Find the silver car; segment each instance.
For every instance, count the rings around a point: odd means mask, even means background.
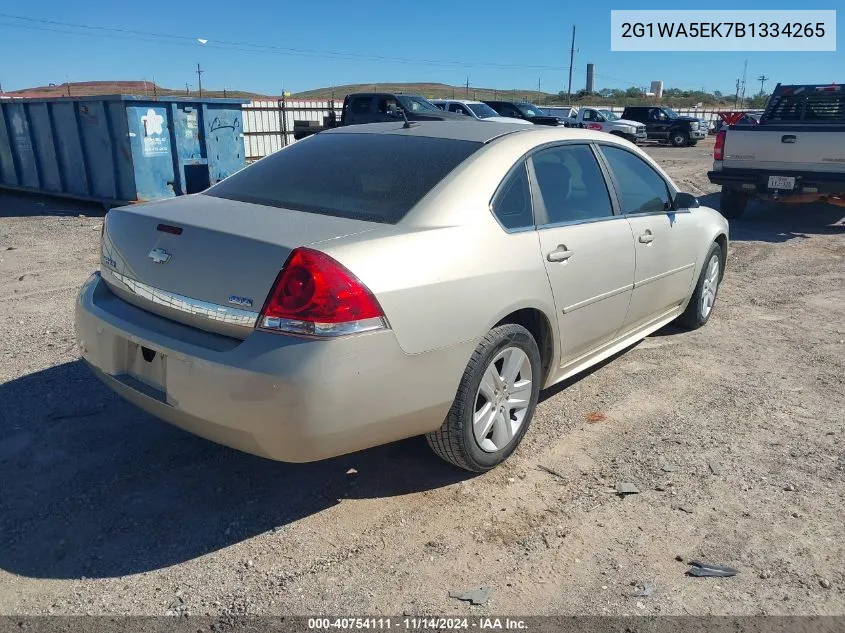
[[[268,458],[296,462],[318,460],[424,433],[439,456],[470,471],[487,471],[509,456],[528,430],[540,390],[588,368],[674,320],[689,328],[701,327],[711,315],[725,265],[728,225],[723,216],[682,192],[645,153],[623,139],[588,130],[465,121],[358,125],[322,132],[267,157],[200,194],[112,210],[105,216],[100,269],[81,287],[76,308],[77,340],[83,358],[109,387],[153,415],[213,441]]]

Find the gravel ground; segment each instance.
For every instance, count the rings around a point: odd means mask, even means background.
[[[101,213],[92,208],[38,198],[4,195],[0,203],[0,613],[17,614],[414,614],[845,614],[845,387],[845,274],[845,226],[842,208],[753,205],[745,219],[734,223],[726,276],[712,320],[696,332],[664,329],[585,375],[544,393],[527,440],[508,463],[484,476],[470,476],[436,460],[419,438],[315,464],[291,465],[266,461],[206,442],[158,421],[116,398],[81,366],[73,344],[72,308],[76,289],[96,266]],[[715,191],[707,182],[711,140],[691,149],[649,148],[681,186],[702,195]],[[685,575],[690,558],[725,564],[741,571],[733,578],[693,578]],[[488,605],[476,607],[449,597],[448,591],[491,587]],[[620,498],[613,491],[618,482],[633,482],[641,493]],[[651,583],[653,594],[635,597],[637,586]],[[716,207],[718,196],[705,195],[704,202]]]

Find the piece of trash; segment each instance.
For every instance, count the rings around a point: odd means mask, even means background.
[[[796,491],[796,487],[793,484],[789,483],[784,486],[784,490],[789,492],[793,492]]]
[[[823,578],[819,580],[819,582],[820,586],[825,589],[830,589],[831,585],[830,581],[825,578]]]
[[[566,481],[567,479],[563,474],[558,471],[554,469],[538,463],[538,469],[542,470],[548,473]]]
[[[730,577],[739,573],[739,571],[731,567],[692,560],[688,563],[692,566],[686,573],[690,576],[699,577]]]
[[[586,414],[585,419],[589,424],[597,423],[606,420],[606,415],[598,411],[594,411]]]
[[[708,466],[710,470],[713,475],[720,475],[722,472],[722,468],[720,463],[714,460],[708,461]]]
[[[684,504],[677,504],[673,506],[673,508],[674,509],[680,510],[686,513],[692,514],[694,511],[692,507],[688,505]]]
[[[621,496],[632,494],[638,494],[640,491],[638,487],[634,484],[629,482],[618,482],[616,485],[616,492]]]
[[[637,585],[635,591],[631,593],[631,597],[641,598],[650,597],[654,593],[655,589],[655,584],[652,582],[644,582],[644,583]]]
[[[676,472],[678,468],[675,464],[667,463],[669,464],[662,465],[661,470],[668,473]]]
[[[487,603],[492,593],[492,589],[489,587],[479,587],[479,588],[467,591],[449,591],[448,596],[462,601],[467,601],[474,605],[483,605]]]
[[[349,468],[346,472],[347,475],[354,475],[358,474],[358,470],[353,467],[351,468]]]
[[[13,246],[8,246],[4,249],[7,251],[15,250],[17,248]]]

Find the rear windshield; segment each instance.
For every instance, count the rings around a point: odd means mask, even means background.
[[[780,122],[799,121],[807,123],[815,122],[840,123],[845,122],[845,93],[835,92],[816,92],[818,93],[785,95],[772,97],[766,111],[765,120],[769,122]]]
[[[390,134],[333,133],[316,135],[266,157],[207,190],[207,195],[234,200],[352,219],[395,224],[427,193],[460,163],[481,147],[482,143],[459,140]]]

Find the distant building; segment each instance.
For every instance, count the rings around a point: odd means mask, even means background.
[[[662,98],[663,94],[663,82],[658,80],[651,82],[651,86],[649,92],[654,94],[658,98]]]
[[[594,63],[587,63],[586,80],[586,92],[591,94],[595,92],[594,79]]]

